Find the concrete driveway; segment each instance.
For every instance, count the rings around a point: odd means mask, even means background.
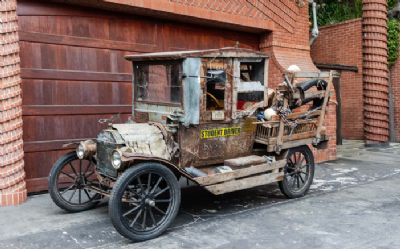
[[[50,248],[167,248],[400,248],[400,162],[400,144],[394,144],[385,149],[363,148],[362,144],[355,142],[348,142],[339,150],[339,160],[318,165],[316,169],[316,177],[309,194],[304,198],[292,200],[285,199],[274,184],[215,197],[200,189],[192,188],[183,190],[182,206],[178,218],[166,234],[154,240],[138,243],[132,243],[119,235],[114,229],[108,217],[106,203],[93,210],[75,214],[65,213],[53,204],[47,194],[31,196],[25,204],[17,207],[0,208],[0,248],[35,248],[39,249]]]

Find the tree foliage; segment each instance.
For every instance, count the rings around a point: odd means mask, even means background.
[[[362,13],[362,0],[317,0],[317,9],[318,7],[317,14],[318,24],[321,26],[338,23],[344,21],[361,17]]]
[[[387,0],[388,4],[388,8],[391,9],[394,7],[397,2],[397,0]]]

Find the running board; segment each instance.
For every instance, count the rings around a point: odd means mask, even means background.
[[[205,188],[213,194],[218,195],[238,190],[250,188],[267,184],[274,182],[281,181],[283,178],[283,171],[281,170],[286,164],[286,159],[270,163],[266,163],[255,165],[245,168],[235,170],[230,172],[222,173],[201,177],[194,178],[193,180]]]

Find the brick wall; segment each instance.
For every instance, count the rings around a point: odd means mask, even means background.
[[[23,153],[21,106],[22,99],[21,94],[19,70],[20,70],[19,61],[19,55],[18,36],[17,32],[18,28],[16,10],[16,0],[2,0],[0,4],[0,53],[1,57],[0,62],[0,206],[15,205],[21,203],[26,200],[27,194],[24,180],[25,176],[24,168]]]
[[[356,19],[333,25],[325,26],[320,28],[320,34],[316,41],[311,48],[311,57],[315,63],[328,64],[341,64],[355,66],[359,69],[358,73],[350,72],[342,72],[340,83],[341,85],[342,115],[342,134],[344,139],[363,139],[363,90],[362,67],[363,63],[362,58],[362,26],[361,19]]]
[[[390,68],[390,79],[391,83],[393,100],[394,108],[394,129],[395,135],[394,139],[396,142],[400,142],[400,60],[397,60],[395,64]]]
[[[332,94],[330,98],[330,103],[328,103],[328,105],[325,118],[324,125],[326,128],[326,133],[329,138],[329,139],[328,143],[323,147],[325,148],[318,149],[312,148],[315,158],[315,162],[319,163],[320,162],[328,161],[337,159],[336,158],[337,151],[336,138],[336,106],[333,101],[336,101],[336,96],[334,93],[333,89],[330,90]]]

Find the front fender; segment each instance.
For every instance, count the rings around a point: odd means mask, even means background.
[[[140,153],[124,152],[122,153],[122,157],[121,159],[124,164],[128,166],[125,167],[127,168],[131,167],[138,163],[143,162],[156,162],[162,164],[168,168],[177,175],[181,176],[182,175],[191,180],[193,180],[193,177],[183,170],[178,166],[169,161],[162,158],[156,157],[152,155]]]

